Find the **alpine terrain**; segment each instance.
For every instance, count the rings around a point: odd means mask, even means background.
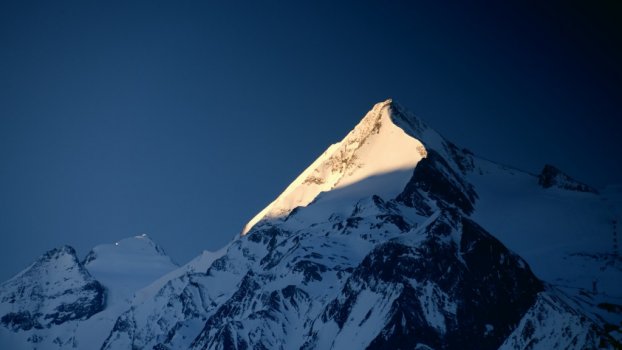
[[[250,220],[238,237],[217,252],[206,252],[179,268],[146,234],[95,248],[81,260],[70,246],[50,250],[16,276],[0,285],[0,349],[504,349],[622,349],[622,260],[617,242],[622,200],[622,189],[613,187],[601,191],[577,181],[552,165],[544,165],[541,174],[532,174],[477,157],[469,151],[451,143],[397,103],[389,100],[377,104],[343,140],[329,147],[269,205]]]

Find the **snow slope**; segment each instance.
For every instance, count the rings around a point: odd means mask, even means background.
[[[496,235],[505,244],[526,259],[540,278],[557,285],[592,291],[594,282],[598,292],[617,297],[622,297],[622,284],[619,279],[622,265],[613,255],[613,236],[612,221],[614,217],[599,193],[571,191],[556,187],[546,188],[538,186],[537,176],[477,159],[476,171],[469,175],[469,181],[474,184],[479,197],[473,218]]]
[[[108,303],[127,302],[133,297],[133,293],[145,287],[152,282],[169,272],[175,270],[178,266],[168,257],[164,251],[145,234],[124,239],[112,244],[104,244],[94,247],[84,260],[84,265],[91,275],[107,287],[109,291]]]

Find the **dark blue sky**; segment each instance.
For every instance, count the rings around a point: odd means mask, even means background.
[[[0,2],[0,257],[0,281],[16,273],[44,251],[63,244],[71,244],[84,256],[93,245],[147,232],[182,264],[205,249],[216,250],[238,233],[246,221],[270,201],[327,146],[343,137],[374,103],[392,96],[450,139],[484,157],[537,173],[549,161],[577,178],[598,187],[622,181],[620,122],[622,100],[621,5],[565,3],[561,6],[498,2],[470,4],[431,2],[426,4],[345,2],[271,3],[155,1],[133,3],[94,1],[56,2]]]

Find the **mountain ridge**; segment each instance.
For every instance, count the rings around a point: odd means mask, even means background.
[[[343,140],[333,145],[296,178],[275,200],[253,218],[242,233],[216,253],[206,252],[188,264],[160,275],[114,310],[107,309],[86,320],[103,328],[95,337],[103,349],[151,348],[162,349],[303,348],[386,348],[441,349],[464,348],[490,349],[613,348],[620,345],[622,314],[615,309],[622,299],[622,261],[610,258],[611,241],[607,211],[599,194],[567,186],[569,178],[552,173],[560,185],[542,186],[538,176],[483,160],[469,151],[454,145],[394,101],[388,100],[377,104]],[[13,333],[37,337],[39,346],[53,348],[56,343],[77,347],[89,339],[67,331],[52,341],[43,329]],[[0,326],[0,345],[6,332]]]

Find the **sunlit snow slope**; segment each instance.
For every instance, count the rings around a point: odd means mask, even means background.
[[[420,141],[410,136],[392,120],[389,106],[392,101],[388,100],[383,103],[377,104],[341,142],[332,145],[290,184],[281,195],[253,218],[243,229],[244,235],[261,219],[280,218],[287,216],[292,210],[299,206],[307,206],[322,192],[343,189],[349,186],[355,186],[351,190],[340,192],[339,199],[346,202],[358,199],[360,194],[373,193],[389,197],[397,195],[404,187],[411,175],[412,170],[420,159],[425,156],[425,149]]]

